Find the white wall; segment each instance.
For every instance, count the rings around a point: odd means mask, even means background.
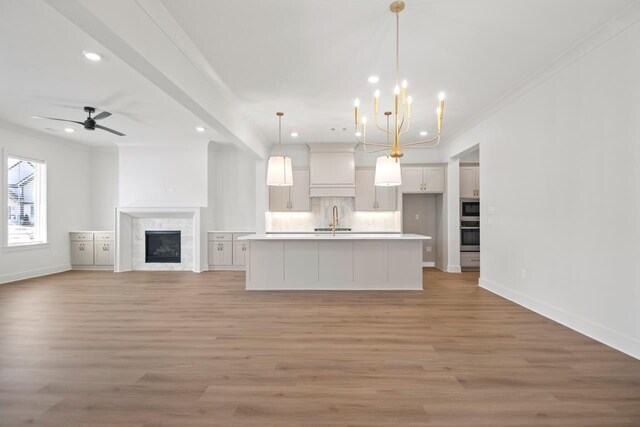
[[[256,160],[233,145],[212,143],[209,147],[209,210],[209,230],[256,231]]]
[[[126,207],[196,207],[207,206],[208,200],[207,186],[208,182],[207,161],[208,157],[207,148],[208,142],[200,143],[191,142],[183,144],[151,146],[129,146],[123,145],[119,147],[119,206]]]
[[[6,123],[0,123],[0,145],[4,153],[44,160],[47,165],[47,196],[48,244],[42,247],[11,249],[4,248],[7,236],[1,235],[0,262],[0,283],[62,271],[70,269],[69,231],[86,229],[90,223],[90,182],[87,178],[90,174],[91,157],[90,148],[52,137]],[[6,186],[6,178],[3,171],[0,182]]]
[[[91,165],[90,169],[91,177],[91,214],[89,226],[91,230],[100,230],[111,231],[115,230],[114,220],[115,216],[114,214],[115,208],[118,204],[118,151],[116,146],[109,148],[93,148],[91,151]]]
[[[482,234],[481,286],[491,290],[634,356],[640,358],[640,52],[640,23],[636,23],[563,68],[455,140],[448,148],[451,154],[480,143]]]

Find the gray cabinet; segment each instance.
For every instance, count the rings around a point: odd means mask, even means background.
[[[115,253],[115,233],[111,232],[72,232],[70,235],[70,254],[71,264],[74,268],[85,269],[105,269],[105,267],[111,267],[114,265]]]
[[[364,169],[356,169],[356,186],[355,211],[395,211],[397,207],[397,191],[395,186],[386,187],[375,186],[375,169],[362,168]]]
[[[445,190],[445,168],[437,166],[430,167],[416,166],[408,166],[406,167],[402,167],[402,180],[401,191],[404,193],[443,193]]]
[[[293,186],[269,186],[269,211],[310,211],[309,188],[309,170],[305,169],[293,169]]]

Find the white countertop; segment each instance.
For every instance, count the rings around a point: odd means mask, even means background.
[[[431,236],[426,236],[414,234],[402,234],[398,233],[392,234],[385,234],[363,233],[358,234],[352,233],[341,233],[334,236],[330,233],[318,233],[314,234],[257,234],[240,237],[239,240],[281,241],[282,240],[430,240]]]
[[[242,231],[234,230],[209,230],[208,233],[225,233],[238,234],[247,233],[252,234],[250,233],[255,233],[255,231],[248,231],[244,230]]]

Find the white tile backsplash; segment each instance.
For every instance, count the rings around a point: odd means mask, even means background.
[[[317,227],[328,227],[332,220],[332,210],[334,205],[338,207],[339,217],[339,227],[346,227],[351,228],[355,231],[400,232],[401,228],[401,217],[400,212],[382,212],[354,211],[354,198],[348,197],[312,197],[311,202],[311,212],[266,212],[266,228],[267,232],[286,231],[297,232],[312,231]]]

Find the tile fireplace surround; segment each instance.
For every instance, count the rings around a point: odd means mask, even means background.
[[[135,270],[167,270],[200,272],[206,270],[206,247],[207,241],[206,226],[201,219],[206,218],[203,212],[204,208],[127,208],[121,207],[116,209],[116,239],[115,272],[123,272]],[[181,230],[181,263],[145,263],[145,234],[146,230]]]

